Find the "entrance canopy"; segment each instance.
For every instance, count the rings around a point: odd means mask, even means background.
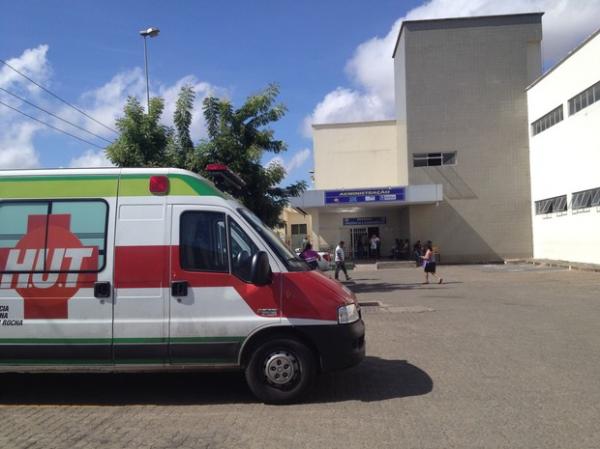
[[[367,207],[374,207],[425,204],[433,204],[443,200],[443,190],[440,184],[378,187],[332,190],[307,190],[301,196],[290,199],[290,206],[300,208],[330,208],[354,206]]]

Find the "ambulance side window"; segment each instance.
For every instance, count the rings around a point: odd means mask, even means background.
[[[29,218],[31,216],[38,216],[44,222],[43,226],[45,229],[45,222],[48,211],[49,202],[32,202],[28,203],[6,202],[0,204],[0,249],[15,248],[18,242],[27,234],[28,228],[32,227]],[[43,241],[40,246],[43,247]]]
[[[231,252],[231,261],[232,273],[241,279],[247,282],[251,282],[251,264],[252,256],[258,252],[258,248],[250,238],[236,222],[229,217],[230,244]]]
[[[180,220],[180,264],[182,269],[192,271],[223,272],[229,272],[227,256],[227,244],[225,228],[225,214],[216,212],[192,211],[182,213]]]
[[[55,222],[56,226],[49,226],[47,236],[47,248],[61,246],[61,231],[67,230],[77,237],[84,249],[96,256],[84,261],[81,267],[70,267],[69,271],[99,271],[105,266],[107,219],[108,206],[106,202],[97,200],[63,201],[52,201],[49,223]]]
[[[3,271],[20,272],[98,272],[104,269],[105,263],[108,205],[104,200],[60,200],[5,202],[0,202],[0,262],[6,260]]]

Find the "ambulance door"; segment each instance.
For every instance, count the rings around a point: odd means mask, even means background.
[[[0,363],[24,365],[82,364],[110,363],[112,358],[112,284],[113,278],[112,261],[114,210],[109,201],[102,199],[55,199],[27,201],[0,201]]]
[[[215,206],[196,206],[174,205],[172,209],[171,240],[171,282],[169,351],[171,363],[180,364],[197,363],[219,365],[232,365],[236,363],[241,345],[250,333],[259,327],[279,323],[280,290],[278,281],[266,286],[257,286],[250,283],[249,277],[251,257],[261,250],[244,229],[229,216],[226,209]]]
[[[114,358],[116,364],[163,364],[168,362],[168,299],[169,277],[168,273],[169,255],[168,249],[170,217],[167,213],[165,196],[131,197],[119,196],[118,214],[116,226],[115,271],[114,344]]]

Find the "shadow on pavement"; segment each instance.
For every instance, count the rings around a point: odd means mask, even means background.
[[[428,285],[421,282],[413,283],[389,283],[385,282],[373,283],[354,283],[351,281],[343,283],[345,286],[356,294],[361,293],[384,292],[388,292],[402,290],[408,290],[417,289],[421,290],[438,289],[442,288],[446,285],[457,284],[462,284],[462,282],[456,281],[445,282],[442,284],[438,284],[435,282],[430,282]]]
[[[322,374],[307,402],[321,403],[357,400],[365,402],[380,401],[390,399],[424,395],[432,391],[433,387],[433,380],[426,372],[404,360],[390,360],[369,356],[360,364],[351,370]]]
[[[250,403],[257,402],[248,389],[242,372],[212,373],[147,373],[23,374],[0,374],[0,404],[5,405],[188,405]],[[344,401],[349,400],[374,401],[426,394],[432,390],[433,382],[425,372],[405,361],[387,360],[368,356],[361,364],[351,370],[321,375],[306,401],[315,403]]]

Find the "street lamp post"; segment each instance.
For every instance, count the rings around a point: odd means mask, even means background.
[[[147,112],[149,113],[150,102],[149,87],[148,67],[147,44],[147,37],[151,37],[150,38],[158,36],[160,30],[155,27],[150,27],[149,29],[143,30],[139,32],[144,39],[144,46],[145,68],[146,81],[147,101]]]

